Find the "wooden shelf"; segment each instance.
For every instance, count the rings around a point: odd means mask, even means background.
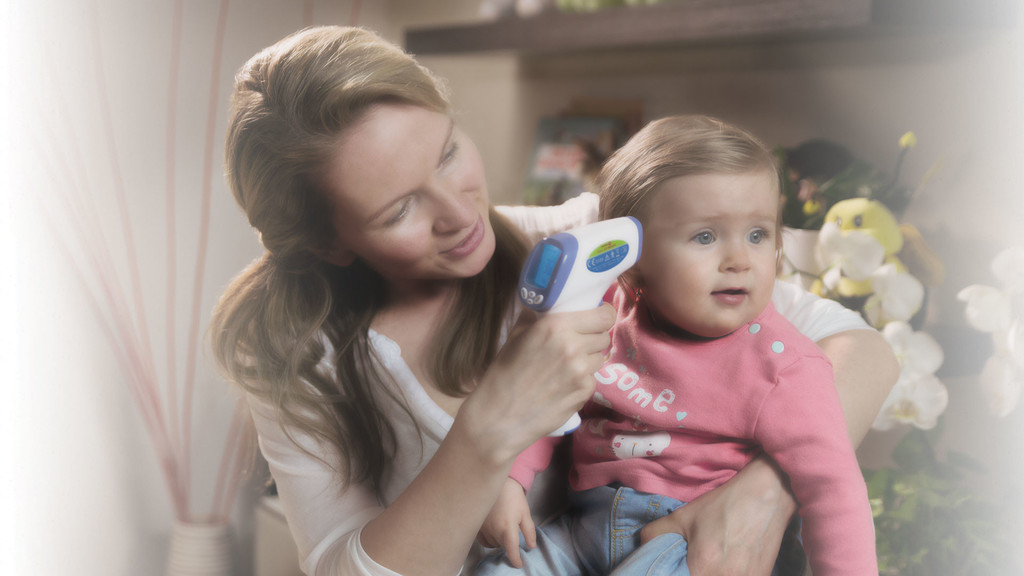
[[[678,0],[650,6],[613,8],[589,13],[548,12],[531,18],[510,18],[476,24],[409,29],[405,35],[406,50],[418,55],[470,53],[501,50],[529,53],[559,53],[616,48],[634,48],[777,40],[799,40],[816,38],[989,28],[1012,25],[1017,19],[1019,0],[980,0],[973,2],[958,0]]]

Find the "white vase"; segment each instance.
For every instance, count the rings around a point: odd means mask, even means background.
[[[176,521],[171,534],[165,576],[233,576],[233,565],[231,549],[231,536],[229,523],[223,522],[184,522]]]
[[[819,230],[812,230],[784,227],[782,232],[783,244],[783,257],[780,278],[808,289],[820,275],[823,267],[818,247]]]

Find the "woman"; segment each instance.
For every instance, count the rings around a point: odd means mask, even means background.
[[[403,51],[361,29],[329,27],[302,31],[257,54],[238,72],[226,147],[229,185],[268,252],[234,280],[217,306],[211,331],[215,354],[229,378],[246,389],[257,428],[307,575],[458,574],[518,452],[562,423],[590,397],[614,315],[608,306],[585,312],[516,319],[514,289],[527,244],[519,233],[538,236],[594,220],[597,203],[590,194],[558,208],[514,208],[503,211],[516,225],[490,207],[480,159],[471,141],[455,126],[444,86]],[[680,513],[648,528],[681,532],[694,543],[697,574],[714,574],[737,563],[767,574],[795,504],[770,462],[760,461],[727,486],[707,496],[700,524]],[[842,328],[862,326],[841,310],[792,291],[798,326],[829,325],[834,333],[821,343],[832,358],[855,442],[864,434],[895,378],[890,352],[875,332]],[[740,549],[719,563],[717,549]]]

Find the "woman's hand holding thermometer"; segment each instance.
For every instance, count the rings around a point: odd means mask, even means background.
[[[620,275],[634,265],[640,257],[642,245],[642,227],[637,219],[630,217],[623,217],[598,222],[544,238],[532,250],[521,273],[519,284],[519,296],[524,305],[539,312],[551,313],[577,311],[595,308],[602,304],[603,296]],[[570,433],[580,425],[580,418],[576,413],[568,421],[549,436],[560,436]]]

